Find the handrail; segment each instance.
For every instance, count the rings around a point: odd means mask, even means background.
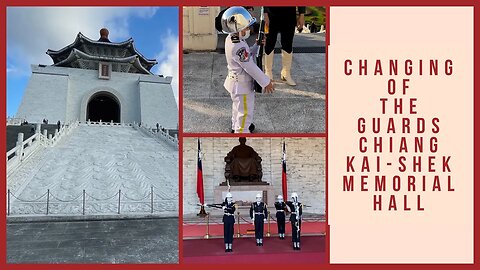
[[[177,136],[171,136],[168,132],[168,130],[163,131],[165,130],[154,128],[152,128],[144,124],[141,123],[137,125],[133,124],[134,129],[140,130],[141,131],[148,136],[152,137],[158,140],[162,140],[167,142],[171,145],[178,149],[178,145],[179,141]],[[159,130],[156,132],[152,131],[154,130]]]
[[[87,193],[84,188],[82,192],[75,196],[69,196],[70,199],[60,198],[57,196],[49,189],[41,195],[34,198],[22,198],[17,194],[16,196],[9,188],[7,191],[7,215],[23,215],[20,213],[15,213],[17,209],[14,207],[18,205],[37,205],[48,210],[43,214],[48,215],[53,213],[49,210],[51,205],[66,204],[74,204],[79,206],[81,202],[81,213],[67,213],[70,214],[80,214],[85,215],[86,204],[97,203],[110,204],[114,203],[117,204],[117,214],[121,214],[122,205],[143,203],[148,206],[148,211],[143,211],[153,214],[155,209],[155,204],[159,204],[165,203],[165,200],[154,200],[155,195],[159,195],[155,191],[153,184],[142,198],[133,199],[121,190],[118,190],[115,194],[107,196],[104,198],[97,198]],[[105,212],[98,212],[98,211],[92,214],[105,214]],[[32,213],[26,213],[26,215],[30,215]],[[175,198],[170,199],[174,200]]]
[[[69,134],[72,130],[78,126],[78,121],[71,121],[71,122],[60,127],[60,130],[55,130],[55,137],[48,137],[45,129],[43,135],[38,128],[36,133],[27,139],[23,141],[23,135],[19,137],[19,141],[17,141],[17,145],[6,153],[7,165],[7,176],[31,156],[42,148],[41,145],[44,148],[49,146],[52,147],[57,143],[65,136]],[[22,140],[20,143],[20,139]]]
[[[16,152],[16,148],[18,147],[15,147],[13,148],[7,152],[6,157],[7,155],[7,160],[9,156]]]

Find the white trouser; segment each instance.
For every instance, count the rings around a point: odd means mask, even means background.
[[[255,99],[255,93],[253,91],[247,94],[235,94],[231,93],[232,105],[232,129],[237,133],[250,133],[249,128],[250,124],[252,124],[253,120],[254,107]]]

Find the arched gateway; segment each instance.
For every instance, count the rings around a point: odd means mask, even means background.
[[[95,122],[100,122],[98,121],[107,122],[113,122],[117,123],[121,122],[120,115],[120,104],[117,98],[113,95],[109,93],[105,92],[101,92],[94,95],[89,99],[86,112],[86,119]]]

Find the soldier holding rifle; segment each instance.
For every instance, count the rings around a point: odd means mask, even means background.
[[[291,194],[292,201],[287,201],[286,203],[289,208],[291,213],[290,218],[292,229],[292,237],[293,249],[296,250],[300,250],[300,237],[301,225],[301,221],[303,206],[298,200],[298,196],[296,192]]]

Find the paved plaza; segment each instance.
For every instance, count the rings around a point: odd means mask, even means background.
[[[178,263],[178,218],[161,218],[159,219],[137,219],[115,220],[28,222],[7,222],[7,263]]]

